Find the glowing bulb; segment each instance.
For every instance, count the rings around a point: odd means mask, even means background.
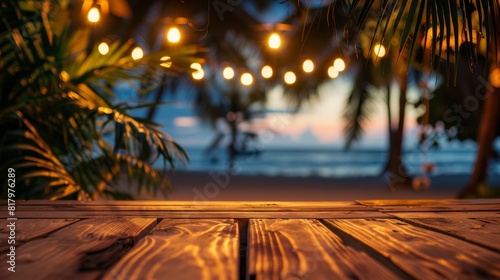
[[[137,47],[133,49],[132,54],[131,54],[133,59],[136,60],[140,59],[142,58],[144,54],[142,49],[139,47]]]
[[[336,70],[334,66],[330,66],[328,69],[328,76],[333,79],[339,76],[339,72]]]
[[[267,65],[263,67],[261,71],[262,76],[267,79],[271,77],[272,77],[273,73],[273,69],[269,66]]]
[[[224,67],[223,73],[223,77],[228,80],[232,79],[234,76],[234,70],[230,67],[226,67],[225,69]]]
[[[386,51],[385,47],[379,44],[378,44],[374,46],[373,51],[376,56],[380,57],[384,57],[386,55]]]
[[[168,56],[164,56],[160,58],[160,61],[162,61],[162,63],[160,63],[160,66],[167,68],[170,68],[172,64],[171,58]]]
[[[191,69],[198,70],[202,69],[202,67],[200,63],[195,62],[191,64],[190,67]]]
[[[203,79],[204,75],[204,70],[200,68],[196,71],[192,73],[192,77],[196,80],[200,80]]]
[[[99,21],[100,17],[100,13],[98,8],[94,7],[92,7],[89,11],[87,16],[89,21],[95,23]]]
[[[167,40],[172,43],[176,43],[180,41],[180,37],[181,37],[179,29],[177,27],[173,27],[169,29],[167,33]]]
[[[500,68],[496,68],[490,72],[490,82],[492,86],[496,88],[500,88]]]
[[[309,59],[308,59],[303,62],[303,68],[304,72],[309,73],[313,71],[314,69],[314,63]]]
[[[343,71],[344,70],[346,65],[345,64],[345,63],[342,58],[339,58],[335,59],[335,60],[333,64],[334,69],[339,72]]]
[[[289,71],[285,73],[284,78],[285,82],[288,84],[294,84],[296,81],[296,75],[291,71]]]
[[[279,48],[281,44],[281,40],[279,35],[276,33],[272,33],[270,37],[269,38],[269,42],[268,40],[269,46],[270,48],[275,49]]]
[[[245,73],[241,76],[240,80],[243,85],[248,86],[252,84],[253,82],[253,76],[249,73]]]
[[[103,55],[106,55],[109,51],[109,47],[107,43],[103,42],[99,44],[98,49],[99,53]]]

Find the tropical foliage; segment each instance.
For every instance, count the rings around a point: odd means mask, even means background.
[[[14,168],[16,172],[16,198],[74,199],[121,198],[131,198],[131,194],[124,189],[118,189],[113,180],[125,169],[129,176],[138,180],[139,186],[153,192],[166,192],[170,186],[164,170],[185,162],[187,155],[173,139],[161,131],[159,125],[143,118],[135,117],[132,110],[150,105],[141,103],[133,104],[119,102],[114,93],[115,86],[121,82],[140,91],[149,92],[148,81],[155,80],[159,72],[173,75],[185,69],[193,59],[195,48],[178,50],[175,57],[168,58],[173,64],[162,68],[159,63],[167,59],[165,53],[157,53],[135,60],[129,55],[134,45],[132,41],[111,43],[107,53],[103,56],[95,46],[89,44],[93,34],[87,26],[69,31],[68,25],[69,19],[62,6],[50,1],[3,1],[0,12],[1,23],[0,44],[0,129],[2,133],[0,147],[1,169]],[[158,169],[154,163],[159,159],[163,160],[163,169]],[[6,185],[2,184],[4,196]]]

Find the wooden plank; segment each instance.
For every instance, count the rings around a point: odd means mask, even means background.
[[[326,222],[367,245],[382,255],[388,258],[402,269],[412,276],[418,279],[495,279],[500,278],[500,254],[456,238],[425,229],[392,219],[359,219],[357,220],[330,220]]]
[[[229,210],[225,211],[158,211],[154,210],[146,211],[103,211],[85,210],[83,209],[78,211],[45,211],[41,210],[35,211],[27,211],[17,210],[15,215],[19,218],[42,218],[46,219],[63,218],[67,219],[74,218],[88,218],[111,217],[142,217],[165,218],[194,218],[213,219],[266,218],[314,218],[318,219],[335,218],[378,218],[391,217],[390,215],[375,211],[323,211],[319,210],[315,211],[249,211],[233,211]]]
[[[440,218],[423,218],[419,219],[407,219],[406,221],[445,232],[476,243],[500,251],[500,218],[484,218],[462,219]]]
[[[496,211],[478,211],[456,212],[433,212],[435,211],[427,212],[422,212],[416,211],[418,212],[397,212],[387,213],[391,216],[400,218],[404,219],[417,218],[440,218],[444,217],[456,219],[481,218],[500,218],[500,212]]]
[[[447,212],[470,211],[500,211],[500,204],[489,204],[467,205],[453,205],[439,204],[429,205],[425,204],[423,205],[408,205],[386,206],[371,206],[375,209],[385,212],[393,213],[394,212],[411,212],[424,211]]]
[[[344,244],[340,238],[331,232],[317,220],[295,219],[291,220],[275,219],[252,219],[249,223],[248,258],[248,278],[253,279],[376,279],[397,279],[401,278],[364,253]]]
[[[126,255],[110,270],[105,274],[104,279],[112,280],[117,279],[203,279],[239,279],[239,251],[238,224],[233,220],[205,220],[181,219],[179,220],[164,220],[156,227],[151,235],[146,237],[132,250]]]
[[[109,219],[92,219],[80,221],[54,232],[45,238],[32,240],[16,248],[16,272],[12,273],[4,269],[0,270],[0,279],[95,279],[102,274],[101,268],[105,269],[114,258],[118,258],[141,237],[148,233],[156,224],[156,219],[137,218],[133,219],[113,218]],[[5,264],[7,259],[6,254],[1,254],[0,262]]]
[[[78,221],[77,219],[19,219],[15,221],[15,245],[18,246],[28,241],[41,237],[59,229],[69,225]],[[10,231],[7,227],[10,221],[4,220],[0,220],[0,240],[7,240]],[[0,245],[0,253],[5,251],[11,246],[6,242],[2,242]]]
[[[355,200],[360,204],[368,206],[398,206],[421,205],[481,205],[496,204],[500,204],[500,199],[438,199],[440,200],[432,199],[413,199],[411,200]]]
[[[253,211],[257,212],[262,211],[281,211],[285,212],[294,211],[312,211],[321,210],[325,211],[329,210],[348,211],[377,211],[369,207],[358,204],[354,202],[313,202],[309,203],[303,202],[271,202],[267,203],[245,202],[185,202],[158,202],[144,201],[126,202],[108,201],[104,202],[100,201],[80,202],[76,203],[60,202],[39,202],[31,201],[17,206],[17,211],[77,211],[81,210],[104,211],[146,211],[150,210],[171,211],[226,211],[230,210],[236,212],[240,211],[244,212]]]

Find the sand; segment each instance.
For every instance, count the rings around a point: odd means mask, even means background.
[[[210,201],[333,201],[371,199],[432,199],[455,198],[468,179],[469,175],[451,175],[431,176],[431,185],[428,189],[417,191],[410,189],[402,189],[392,190],[383,176],[347,178],[301,177],[235,175],[225,172],[197,172],[177,171],[168,175],[174,187],[166,198],[160,195],[154,196],[143,192],[137,199],[159,200]],[[500,175],[493,175],[489,180],[492,185],[500,185]],[[128,182],[122,178],[121,187],[125,188]],[[130,183],[133,190],[134,183]]]

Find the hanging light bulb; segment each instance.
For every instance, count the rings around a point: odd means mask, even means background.
[[[345,70],[346,65],[345,64],[344,60],[342,58],[338,58],[336,59],[335,60],[333,66],[336,71],[340,72],[344,70]]]
[[[89,21],[95,23],[99,21],[100,19],[100,12],[98,8],[96,7],[92,7],[89,11],[87,17]]]
[[[273,74],[273,70],[271,66],[270,66],[267,65],[263,67],[261,71],[262,76],[266,79],[271,78]]]
[[[314,69],[314,62],[313,64],[312,60],[308,59],[303,62],[303,68],[304,72],[309,73],[313,71]]]
[[[290,85],[295,83],[296,81],[296,76],[293,71],[289,71],[285,73],[284,78],[285,83],[290,84]]]
[[[136,60],[140,59],[142,58],[144,54],[142,49],[139,47],[137,47],[133,49],[132,54],[131,54],[133,59]]]
[[[234,75],[234,71],[231,67],[227,66],[229,67],[224,68],[223,73],[223,77],[228,80],[233,79]]]
[[[196,80],[200,80],[203,79],[204,75],[204,70],[200,68],[196,71],[192,73],[192,77]]]
[[[328,76],[333,79],[339,76],[339,72],[333,67],[335,66],[330,66],[328,69]]]
[[[106,55],[109,51],[109,47],[107,43],[103,42],[99,44],[98,49],[98,50],[101,55]]]
[[[384,57],[386,54],[386,50],[384,46],[379,44],[378,44],[374,46],[373,51],[376,56],[380,57]]]
[[[180,41],[181,35],[179,30],[177,27],[173,27],[169,29],[167,33],[167,40],[171,43],[177,43]]]
[[[248,86],[252,84],[253,82],[253,76],[249,73],[245,73],[241,76],[240,80],[243,85]]]
[[[278,34],[275,32],[270,35],[268,43],[270,48],[275,49],[279,48],[281,44],[281,40],[279,34]]]

